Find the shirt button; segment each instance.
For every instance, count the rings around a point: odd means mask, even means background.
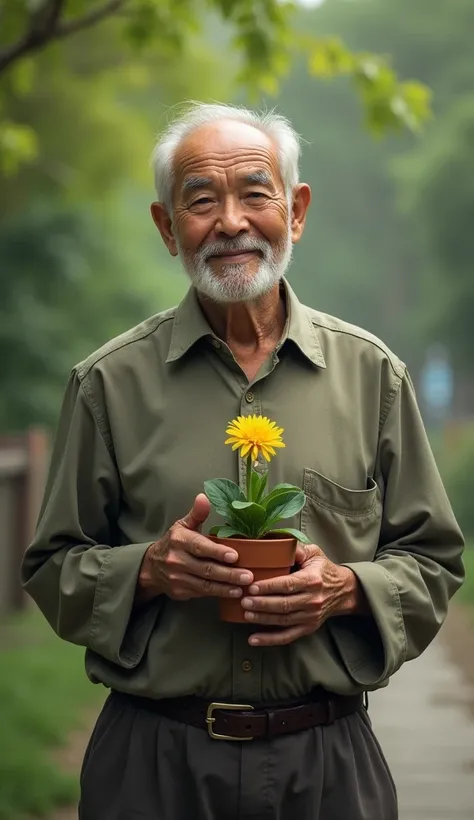
[[[220,341],[213,337],[211,341],[212,345],[216,348],[220,348],[221,346],[221,345]]]
[[[253,402],[255,397],[253,393],[254,392],[249,391],[245,394],[245,398],[248,403],[252,403]]]
[[[242,670],[245,672],[250,672],[252,669],[252,665],[250,661],[246,660],[245,659],[242,663]]]

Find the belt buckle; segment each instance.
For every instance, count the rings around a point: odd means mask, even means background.
[[[208,732],[211,738],[220,740],[237,741],[242,741],[253,740],[253,737],[242,738],[215,733],[213,729],[213,724],[216,719],[213,715],[214,710],[241,711],[255,711],[253,706],[242,704],[235,704],[212,702],[208,707],[206,717],[206,721],[208,728]]]

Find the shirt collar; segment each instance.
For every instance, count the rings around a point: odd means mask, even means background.
[[[182,300],[176,310],[173,322],[171,338],[166,362],[171,362],[179,359],[201,338],[207,336],[215,336],[207,321],[198,301],[196,289],[194,287],[190,287]]]
[[[198,301],[197,293],[194,287],[190,287],[177,309],[174,317],[171,338],[166,362],[172,362],[179,359],[200,339],[207,336],[217,338],[208,323]],[[279,348],[289,339],[295,344],[307,359],[320,368],[325,368],[326,364],[321,348],[316,328],[312,322],[309,310],[300,301],[284,277],[281,283],[285,291],[287,307],[287,319]]]
[[[310,311],[306,306],[301,303],[285,278],[283,278],[283,285],[286,294],[287,318],[281,341],[283,343],[288,339],[292,341],[299,349],[306,358],[319,368],[326,368],[326,364],[319,340],[317,329],[312,321]]]

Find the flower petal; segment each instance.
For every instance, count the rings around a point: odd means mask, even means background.
[[[271,420],[266,416],[260,416],[253,414],[249,416],[239,416],[228,423],[226,433],[228,437],[224,444],[231,444],[233,450],[240,449],[242,458],[250,453],[253,460],[257,459],[260,451],[264,456],[268,462],[272,456],[276,455],[275,448],[281,448],[286,446],[281,439],[283,428],[277,426],[275,422]]]

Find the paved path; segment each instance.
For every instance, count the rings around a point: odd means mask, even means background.
[[[419,659],[408,663],[396,674],[387,688],[370,696],[369,709],[375,730],[390,765],[398,788],[401,820],[474,820],[474,716],[468,706],[473,694],[460,670],[451,660],[446,647],[442,634]]]

